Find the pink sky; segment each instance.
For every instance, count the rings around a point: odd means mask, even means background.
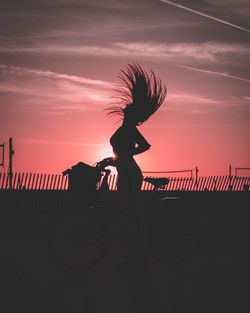
[[[198,165],[201,175],[227,175],[229,163],[234,167],[250,167],[249,122],[250,90],[249,61],[250,51],[249,32],[189,12],[160,1],[124,1],[120,0],[98,1],[40,1],[34,6],[22,7],[19,1],[14,5],[1,4],[0,58],[0,144],[13,137],[14,147],[14,172],[58,173],[80,161],[92,163],[112,154],[108,139],[119,125],[116,120],[107,118],[103,109],[109,104],[114,85],[118,83],[117,75],[121,67],[128,62],[136,62],[147,69],[151,68],[166,83],[168,91],[166,101],[151,119],[141,126],[140,130],[151,144],[151,149],[142,155],[136,157],[143,171],[159,171],[193,169]],[[236,7],[224,0],[219,5],[211,0],[200,6],[194,1],[178,1],[183,5],[187,5],[193,9],[240,26],[246,30],[250,28],[249,19],[243,6],[248,4],[242,0],[242,5]]]

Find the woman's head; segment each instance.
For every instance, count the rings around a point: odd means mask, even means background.
[[[114,115],[120,115],[132,121],[137,125],[142,123],[148,119],[160,106],[163,102],[166,96],[166,86],[162,82],[160,78],[156,77],[153,71],[148,72],[143,69],[137,64],[129,64],[124,67],[126,68],[121,70],[118,76],[122,83],[118,87],[116,90],[117,95],[116,100],[117,104],[113,106],[108,108],[109,114]]]

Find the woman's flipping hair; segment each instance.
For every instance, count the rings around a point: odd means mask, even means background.
[[[137,64],[129,64],[125,66],[125,69],[121,69],[118,77],[122,82],[115,90],[117,94],[115,98],[116,104],[108,108],[107,107],[108,114],[113,115],[119,115],[123,117],[129,111],[135,118],[138,124],[141,124],[149,118],[160,106],[163,102],[166,96],[167,90],[165,84],[163,84],[160,78],[156,77],[153,71],[147,72]]]

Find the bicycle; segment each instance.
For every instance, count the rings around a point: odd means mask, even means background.
[[[106,195],[111,192],[108,189],[108,178],[111,171],[106,167],[110,165],[111,158],[106,158],[89,169],[92,174],[92,182],[95,181],[92,190],[96,197],[89,200],[85,204],[80,196],[78,205],[55,220],[49,233],[48,244],[49,250],[54,259],[59,263],[65,267],[73,269],[83,269],[91,267],[103,260],[113,243],[123,256],[128,250],[131,243],[134,239],[126,224],[118,214],[115,214],[114,203],[113,198]],[[150,213],[146,222],[146,230],[144,234],[146,245],[146,254],[165,264],[177,264],[190,259],[199,246],[199,226],[197,220],[183,208],[182,202],[179,198],[173,197],[158,198],[156,193],[151,194],[156,196],[156,200],[152,196],[149,207]],[[168,179],[145,177],[144,180],[150,183],[154,186],[154,190],[158,190],[168,183]],[[94,185],[99,187],[93,189]]]

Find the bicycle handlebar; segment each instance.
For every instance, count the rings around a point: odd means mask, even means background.
[[[104,171],[105,167],[110,166],[115,166],[115,159],[112,157],[107,157],[109,158],[104,158],[104,159],[98,162],[97,161],[95,166],[98,167],[100,167],[102,171],[103,169]]]

